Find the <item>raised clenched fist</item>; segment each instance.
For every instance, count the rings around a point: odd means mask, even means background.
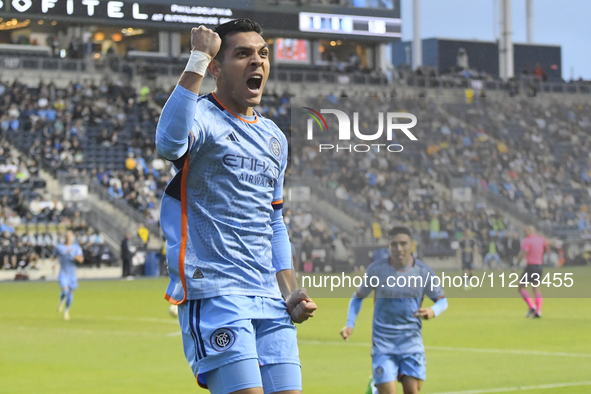
[[[191,33],[191,46],[192,50],[200,51],[205,53],[214,58],[217,54],[220,48],[221,44],[221,39],[217,33],[211,30],[202,25],[197,28],[192,28]]]

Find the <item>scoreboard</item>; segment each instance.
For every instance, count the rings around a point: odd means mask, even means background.
[[[319,13],[299,12],[299,27],[300,31],[309,32],[372,36],[391,37],[401,38],[401,18],[395,18],[373,17],[368,16],[352,15],[344,15]]]

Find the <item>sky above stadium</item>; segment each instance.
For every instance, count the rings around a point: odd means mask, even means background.
[[[590,21],[591,11],[591,1],[577,1],[571,0],[558,2],[554,0],[533,0],[534,44],[545,44],[560,45],[562,49],[562,76],[565,80],[582,78],[591,81],[591,25]],[[495,41],[499,33],[498,18],[499,0],[421,0],[421,38],[446,38]],[[526,21],[525,0],[512,0],[512,10],[513,42],[526,43]],[[412,40],[413,19],[412,14],[412,0],[402,0],[401,8],[403,41]]]

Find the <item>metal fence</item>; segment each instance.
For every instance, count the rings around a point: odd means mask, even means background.
[[[489,204],[494,206],[520,221],[528,225],[533,225],[540,231],[545,234],[550,235],[554,235],[554,230],[552,226],[542,222],[533,214],[525,209],[520,207],[513,202],[501,196],[497,195],[486,189],[480,188],[476,188],[476,193],[480,198],[485,200]]]
[[[7,70],[20,70],[43,71],[56,71],[79,72],[85,72],[87,69],[87,62],[83,60],[73,59],[48,58],[32,57],[24,57],[13,55],[2,55],[0,58],[0,68]]]
[[[91,210],[95,213],[87,212],[90,218],[100,230],[112,235],[115,238],[119,240],[123,238],[127,232],[135,234],[137,225],[141,223],[150,231],[151,236],[161,237],[161,230],[159,224],[149,223],[146,218],[141,212],[130,206],[124,201],[112,197],[109,193],[107,189],[102,186],[92,177],[85,175],[73,174],[65,172],[58,172],[57,177],[60,184],[84,184],[88,186],[89,192],[94,194],[104,201],[110,204],[121,213],[115,217],[112,215],[105,216],[100,208],[93,206]]]
[[[292,176],[290,180],[293,186],[301,184],[309,187],[316,196],[329,203],[343,212],[345,212],[354,219],[358,221],[364,221],[370,227],[374,220],[373,215],[359,208],[348,201],[337,198],[334,192],[321,186],[311,178],[303,177],[296,177]]]
[[[512,91],[516,93],[534,94],[538,92],[570,94],[591,94],[591,84],[584,82],[559,82],[537,81],[530,76],[521,76],[512,81],[506,82],[499,80],[481,80],[455,75],[444,75],[431,77],[419,76],[414,74],[405,76],[390,82],[386,76],[373,73],[346,73],[318,70],[296,69],[282,69],[278,67],[273,67],[268,80],[278,82],[319,84],[324,83],[348,85],[355,84],[381,86],[405,86],[419,88],[440,89],[438,88],[465,89],[479,87],[484,90],[495,91]],[[158,58],[152,59],[137,59],[131,60],[115,55],[109,55],[103,56],[97,60],[91,59],[69,59],[19,56],[12,54],[0,54],[0,68],[8,70],[83,72],[101,71],[126,75],[130,78],[137,75],[153,78],[160,76],[178,77],[185,68],[185,60],[181,59],[159,60]]]
[[[438,89],[436,88],[446,88],[469,89],[489,91],[513,91],[515,94],[522,93],[533,95],[539,92],[548,93],[579,94],[587,94],[591,93],[591,84],[583,82],[558,82],[538,81],[534,78],[530,76],[520,76],[511,81],[473,79],[455,75],[445,75],[434,77],[425,77],[413,75],[401,78],[398,82],[410,87]]]

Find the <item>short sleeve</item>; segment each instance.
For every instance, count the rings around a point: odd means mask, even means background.
[[[434,271],[429,267],[427,270],[425,283],[424,294],[428,297],[434,302],[440,299],[445,297],[445,294],[443,290],[439,285],[432,288],[432,280],[436,275]]]
[[[374,289],[375,288],[371,286],[371,281],[368,279],[372,277],[372,276],[376,276],[376,272],[375,265],[371,263],[366,272],[367,278],[358,288],[357,291],[358,296],[359,296],[363,298],[367,297]]]
[[[528,240],[529,239],[525,239],[522,241],[521,248],[521,249],[525,251],[529,251],[530,247]]]

